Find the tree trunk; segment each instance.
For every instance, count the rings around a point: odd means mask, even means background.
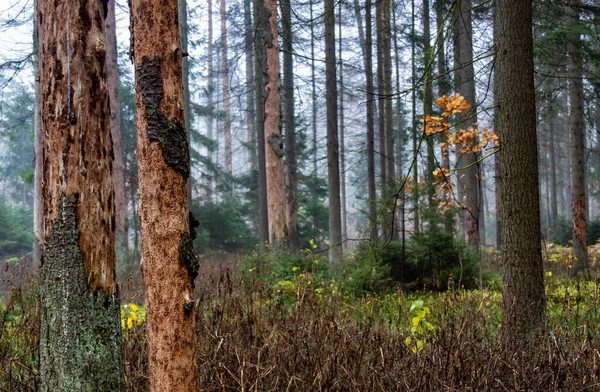
[[[40,276],[40,308],[41,312],[40,345],[40,391],[62,391],[123,390],[120,311],[115,269],[114,214],[112,172],[112,151],[109,102],[105,71],[106,52],[104,38],[105,10],[101,3],[89,0],[73,0],[57,3],[43,1],[39,3],[40,77],[43,144],[44,242]]]
[[[499,137],[502,147],[499,154],[502,164],[501,182],[502,245],[502,258],[504,267],[502,341],[508,355],[525,350],[535,344],[544,329],[545,315],[545,302],[541,245],[540,209],[539,202],[535,98],[533,66],[532,2],[523,0],[516,1],[500,0],[496,4],[497,9],[495,34],[496,50],[496,83],[498,102]]]
[[[266,176],[269,230],[269,241],[272,247],[281,245],[287,238],[287,230],[285,210],[286,206],[285,191],[283,175],[283,141],[280,126],[279,62],[279,50],[277,26],[277,0],[266,0],[262,11],[264,15],[262,19],[264,26],[263,46],[266,53],[266,68],[262,68],[267,78],[263,81],[264,97],[264,139],[266,154]]]
[[[286,176],[287,180],[286,191],[286,212],[288,236],[288,245],[292,251],[298,250],[299,246],[299,241],[297,227],[297,209],[296,205],[297,175],[297,169],[295,149],[295,118],[294,108],[293,41],[290,0],[281,0],[282,20],[283,55],[284,63],[283,69],[284,77],[283,87],[284,101],[285,144],[286,154]]]
[[[255,82],[256,104],[258,167],[259,207],[259,230],[260,248],[264,250],[269,241],[269,222],[268,215],[266,167],[265,130],[265,103],[264,80],[264,74],[266,67],[265,35],[266,33],[266,19],[264,0],[254,0],[255,47]]]
[[[310,6],[310,32],[311,70],[311,92],[312,110],[311,114],[312,138],[313,166],[313,174],[316,180],[318,177],[318,162],[317,139],[317,105],[315,65],[315,37],[314,26],[315,20],[313,14],[313,0],[309,0]],[[316,232],[317,228],[317,216],[313,214],[313,232]],[[313,194],[313,198],[317,198],[316,189],[315,190],[315,194]]]
[[[224,112],[223,127],[225,155],[225,168],[228,175],[226,182],[228,191],[232,194],[233,190],[233,186],[232,177],[233,173],[232,168],[232,149],[231,126],[231,115],[230,100],[229,77],[228,51],[227,36],[227,23],[226,0],[220,0],[221,35],[221,53],[222,75],[223,97],[223,110]]]
[[[550,174],[550,227],[552,230],[556,230],[558,219],[558,205],[557,192],[558,194],[556,171],[556,163],[555,140],[555,135],[557,127],[556,120],[556,112],[550,114],[549,135],[549,148],[550,168],[549,166]]]
[[[194,391],[197,387],[197,365],[195,335],[195,313],[193,283],[198,271],[198,263],[193,250],[194,230],[191,226],[187,193],[187,182],[190,172],[190,158],[184,123],[184,112],[182,74],[182,55],[177,24],[177,0],[132,0],[136,89],[137,147],[139,182],[139,212],[141,228],[143,269],[148,340],[148,368],[151,391]]]
[[[343,48],[342,21],[342,2],[340,1],[338,5],[338,12],[339,16],[338,21],[339,43],[338,51],[339,71],[339,132],[340,154],[340,180],[341,202],[341,224],[342,240],[343,244],[342,249],[343,250],[345,246],[345,242],[347,238],[347,223],[346,200],[345,158],[345,136],[344,113],[344,80],[342,48]]]
[[[214,110],[213,91],[215,87],[214,80],[213,49],[213,43],[214,39],[213,34],[213,23],[212,19],[213,9],[213,5],[212,0],[208,0],[208,34],[207,57],[207,97],[208,105],[210,108],[210,112],[207,118],[207,138],[213,141]],[[211,174],[208,181],[207,200],[212,203],[213,194],[215,186],[214,174]],[[213,157],[213,151],[209,147],[208,152],[208,159],[211,163],[214,162]]]
[[[386,132],[385,97],[384,60],[384,55],[385,47],[383,34],[384,24],[384,0],[375,0],[376,10],[376,36],[377,58],[377,83],[378,105],[378,136],[379,140],[380,178],[380,183],[381,191],[380,196],[383,203],[386,200],[388,180],[387,170],[386,143]],[[387,233],[390,231],[389,222],[384,221],[382,224],[382,232]]]
[[[458,38],[456,43],[457,47],[456,70],[456,83],[459,93],[472,105],[472,109],[460,115],[461,128],[465,129],[477,123],[476,110],[474,68],[472,61],[473,57],[472,42],[471,0],[459,0],[457,5],[455,21]],[[478,185],[479,175],[479,169],[476,163],[477,157],[472,153],[464,153],[457,156],[457,166],[462,169],[459,173],[459,180],[457,186],[463,192],[459,194],[459,200],[463,203],[465,240],[469,246],[479,248],[479,189]],[[473,140],[472,145],[477,143]]]
[[[106,46],[106,73],[110,107],[110,125],[114,156],[113,163],[113,172],[115,215],[115,234],[117,265],[130,262],[127,235],[128,224],[127,219],[127,206],[125,194],[125,186],[123,152],[121,140],[121,135],[119,99],[119,81],[117,55],[116,24],[115,17],[115,1],[109,1],[107,16],[105,22]]]
[[[43,159],[42,155],[43,151],[43,146],[41,122],[41,106],[42,108],[40,85],[39,53],[38,30],[38,21],[37,17],[39,8],[37,0],[35,0],[34,5],[33,35],[34,65],[35,90],[34,123],[34,155],[35,159],[34,170],[34,212],[33,221],[34,233],[33,256],[35,266],[39,268],[41,261],[41,253],[43,249],[44,237],[44,230],[43,223],[44,221],[42,179],[43,173]]]
[[[371,241],[375,241],[377,237],[376,187],[375,172],[374,147],[374,107],[372,59],[372,28],[371,5],[371,0],[366,0],[365,9],[365,20],[366,32],[363,34],[362,22],[358,0],[354,0],[355,13],[359,30],[359,34],[363,56],[365,71],[366,86],[367,136],[366,152],[367,156],[367,176],[368,202],[368,209],[370,228],[370,235]]]
[[[325,30],[326,81],[327,135],[328,190],[329,194],[329,259],[332,264],[340,264],[342,257],[341,215],[340,196],[340,180],[339,157],[338,129],[337,118],[337,91],[336,68],[335,39],[335,5],[333,0],[325,0],[324,8]]]
[[[569,96],[571,111],[570,115],[571,127],[572,193],[572,222],[573,234],[572,238],[574,261],[571,272],[572,276],[582,275],[589,276],[589,266],[587,249],[586,206],[585,168],[584,159],[584,148],[585,142],[583,100],[583,86],[581,48],[581,39],[578,32],[571,32],[568,36],[568,42],[567,46],[570,62]],[[575,9],[567,7],[571,28],[576,29],[579,24],[579,15]]]
[[[429,0],[423,1],[423,29],[424,53],[425,75],[424,114],[433,115],[433,100],[432,71],[434,54],[432,53],[430,41],[430,11]],[[429,226],[434,225],[433,219],[435,210],[435,190],[433,173],[435,169],[434,136],[432,135],[426,137],[427,145],[427,193],[429,208]]]
[[[245,61],[246,83],[246,98],[247,122],[248,132],[247,136],[248,150],[248,163],[249,171],[252,172],[256,169],[256,161],[257,157],[256,150],[256,144],[255,125],[256,121],[255,102],[253,89],[254,83],[254,61],[253,28],[251,10],[251,0],[244,0],[244,25],[245,29],[244,33],[245,43]]]
[[[419,153],[418,148],[418,138],[416,114],[416,88],[415,86],[417,81],[416,74],[416,61],[415,22],[415,9],[414,0],[412,0],[411,3],[411,35],[414,39],[411,39],[411,80],[413,88],[411,89],[412,111],[412,122],[411,127],[412,133],[413,155],[413,161],[412,165],[413,171],[413,205],[414,215],[413,224],[414,228],[413,231],[416,235],[420,232],[419,213],[419,200],[418,177],[418,157]]]

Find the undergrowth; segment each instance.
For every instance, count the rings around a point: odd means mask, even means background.
[[[485,290],[465,291],[456,286],[442,292],[366,291],[369,284],[377,285],[378,264],[369,266],[371,273],[359,273],[365,278],[359,289],[348,282],[355,279],[354,271],[329,271],[324,262],[310,254],[291,256],[280,263],[277,271],[261,254],[255,254],[253,260],[216,263],[204,261],[197,284],[197,345],[200,387],[206,391],[537,391],[600,390],[600,302],[598,281],[579,282],[563,277],[560,268],[546,275],[548,307],[547,337],[534,356],[504,351],[500,341],[501,319],[501,284]],[[36,391],[38,387],[38,315],[35,294],[16,291],[0,308],[0,391]],[[147,346],[143,308],[139,303],[123,305],[124,364],[128,391],[148,391]]]

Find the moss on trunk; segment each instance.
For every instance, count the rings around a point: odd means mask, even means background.
[[[41,304],[40,369],[41,391],[59,392],[64,391],[124,391],[121,357],[121,330],[119,301],[117,293],[106,298],[102,289],[93,293],[88,286],[84,271],[82,256],[79,247],[79,235],[75,213],[76,195],[68,197],[63,196],[59,214],[52,224],[49,244],[42,257],[41,280]]]

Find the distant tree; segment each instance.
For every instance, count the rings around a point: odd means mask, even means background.
[[[585,143],[585,133],[583,103],[583,80],[581,47],[582,43],[579,28],[579,13],[578,8],[567,6],[567,14],[570,29],[567,35],[567,49],[570,61],[569,66],[570,75],[569,86],[571,142],[572,176],[572,217],[573,239],[572,237],[574,261],[571,273],[574,277],[580,274],[589,276],[589,265],[586,240],[587,232],[586,222],[587,214],[584,147]]]
[[[325,45],[327,112],[327,154],[328,176],[329,206],[329,260],[334,264],[341,262],[342,254],[342,246],[340,192],[339,144],[338,140],[337,93],[336,63],[335,42],[335,9],[333,0],[325,0]]]
[[[182,53],[177,25],[178,5],[177,0],[132,0],[133,46],[136,85],[137,147],[139,186],[139,211],[142,241],[142,268],[144,279],[148,341],[148,368],[150,389],[154,391],[195,391],[197,387],[197,371],[195,313],[193,282],[198,272],[198,262],[194,254],[192,242],[195,236],[194,221],[190,216],[187,195],[187,182],[190,175],[190,158],[184,119],[182,72]]]
[[[291,250],[297,250],[299,246],[299,238],[297,228],[297,204],[296,200],[297,188],[297,161],[295,147],[295,126],[294,93],[293,38],[291,12],[291,5],[289,0],[281,0],[282,20],[283,56],[284,61],[283,70],[283,83],[284,115],[285,137],[285,154],[286,160],[285,164],[286,174],[286,214],[288,238],[288,244]]]
[[[110,125],[114,156],[113,163],[113,176],[115,200],[115,229],[117,257],[117,263],[121,263],[128,262],[129,254],[127,235],[128,226],[127,215],[127,207],[125,193],[125,184],[124,173],[123,152],[121,142],[121,126],[119,103],[119,81],[117,55],[116,22],[115,15],[115,1],[109,1],[107,5],[108,10],[105,22],[106,46],[106,70],[107,84],[110,102]]]
[[[538,167],[535,94],[533,71],[532,2],[525,0],[514,1],[500,0],[496,2],[495,30],[496,58],[495,70],[498,105],[497,121],[500,134],[501,186],[500,191],[502,226],[503,296],[502,341],[508,353],[527,349],[544,330],[545,316],[545,298],[543,276],[538,178]]]
[[[40,305],[41,317],[40,340],[40,390],[45,391],[123,390],[120,309],[115,268],[114,197],[112,177],[112,151],[109,101],[104,69],[106,58],[104,27],[106,10],[101,3],[89,0],[72,0],[61,2],[39,2],[40,72],[43,140],[44,237],[45,241],[40,274]]]
[[[232,147],[231,124],[231,110],[230,95],[229,74],[228,51],[227,26],[227,13],[226,0],[220,0],[221,35],[221,55],[222,75],[223,97],[223,107],[224,113],[223,126],[223,130],[225,149],[225,168],[227,175],[227,179],[226,183],[228,191],[233,192],[233,184],[231,180],[233,175],[232,160]]]
[[[264,71],[266,68],[266,59],[265,36],[268,25],[265,19],[268,15],[265,11],[265,7],[264,0],[253,0],[254,9],[255,41],[255,78],[256,106],[258,166],[258,184],[259,218],[259,239],[261,249],[264,249],[265,245],[269,240],[269,223],[267,191],[266,154],[265,141],[265,102],[264,79]]]

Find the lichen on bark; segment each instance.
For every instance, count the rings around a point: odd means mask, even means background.
[[[102,289],[94,292],[89,288],[84,272],[82,255],[79,246],[79,234],[75,212],[77,201],[77,195],[61,196],[60,212],[52,224],[49,243],[42,256],[40,299],[42,320],[40,342],[40,369],[41,391],[59,392],[64,391],[124,391],[121,354],[121,335],[120,312],[118,293],[106,297]]]
[[[164,96],[160,66],[160,62],[159,58],[149,59],[145,55],[136,70],[138,74],[138,83],[141,89],[142,101],[146,108],[146,116],[148,121],[147,130],[147,135],[149,139],[160,143],[163,157],[166,163],[181,173],[185,178],[189,178],[190,168],[189,148],[185,128],[181,122],[175,118],[169,120],[164,113],[159,110],[160,103]]]

